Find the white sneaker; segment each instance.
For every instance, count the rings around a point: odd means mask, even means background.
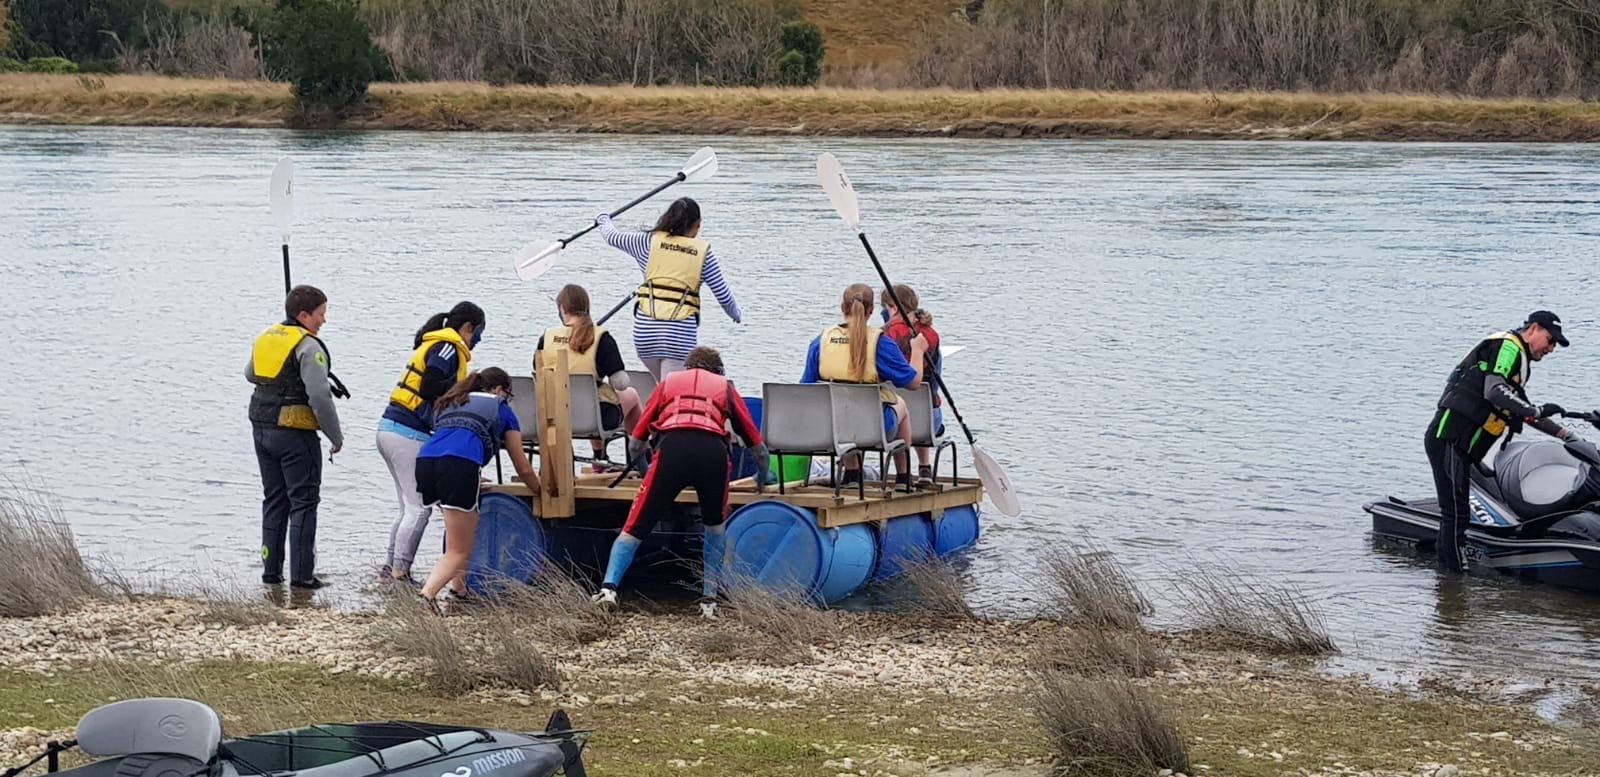
[[[701,617],[710,620],[715,620],[719,618],[716,601],[703,601],[698,604]]]
[[[610,588],[601,588],[597,593],[591,596],[591,602],[607,610],[613,610],[618,607],[617,590]]]

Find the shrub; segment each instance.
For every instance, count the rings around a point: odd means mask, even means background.
[[[116,59],[90,59],[77,63],[77,72],[96,74],[116,74],[122,72],[122,67]]]
[[[371,81],[376,80],[387,68],[355,0],[279,0],[268,53],[269,68],[291,82],[302,116],[311,119],[336,119],[363,99]]]
[[[1042,558],[1041,582],[1047,593],[1046,603],[1051,615],[1071,623],[1105,629],[1136,630],[1142,627],[1141,618],[1150,612],[1150,606],[1126,569],[1107,551],[1090,542],[1083,545],[1069,544],[1066,548],[1047,551]]]
[[[530,65],[523,64],[516,67],[512,76],[512,80],[519,84],[543,86],[548,83],[548,76],[543,69]]]
[[[1033,696],[1033,712],[1044,728],[1056,757],[1055,773],[1064,777],[1116,777],[1190,771],[1186,745],[1177,727],[1162,710],[1157,699],[1125,678],[1085,678],[1059,672],[1042,672]]]
[[[22,72],[27,70],[27,64],[14,58],[0,56],[0,72]]]
[[[1282,653],[1315,655],[1337,652],[1321,613],[1292,585],[1254,579],[1221,561],[1206,562],[1196,561],[1178,584],[1178,596],[1195,621],[1194,626],[1201,631],[1259,649]]]
[[[78,72],[78,66],[73,62],[62,57],[55,57],[37,57],[27,61],[27,69],[31,72],[53,74],[68,74]]]
[[[780,43],[784,52],[777,61],[778,81],[787,85],[814,85],[820,77],[825,48],[820,28],[814,23],[807,21],[790,21],[780,28]],[[799,54],[798,60],[791,55]]]

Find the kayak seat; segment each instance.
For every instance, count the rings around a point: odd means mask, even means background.
[[[638,395],[642,407],[648,404],[649,399],[657,384],[653,375],[647,370],[624,370],[629,379],[630,387],[634,388]]]
[[[912,446],[935,448],[932,460],[933,480],[938,481],[940,458],[946,448],[950,448],[951,486],[957,485],[955,441],[947,438],[943,439],[935,424],[932,387],[925,381],[918,389],[912,390],[896,387],[895,391],[905,400],[908,410],[908,422],[910,429]]]
[[[78,746],[86,753],[95,756],[167,755],[187,758],[199,766],[214,762],[223,733],[221,717],[214,709],[200,702],[177,698],[143,698],[119,701],[93,709],[81,718],[76,729]],[[117,768],[117,773],[137,777],[149,764],[124,758]]]

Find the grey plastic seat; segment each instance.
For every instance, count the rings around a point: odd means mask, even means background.
[[[828,455],[832,461],[839,455],[834,441],[832,413],[832,393],[828,384],[764,383],[762,389],[761,433],[769,452],[779,455],[779,492],[783,494],[788,475],[782,471],[783,459],[781,454]],[[840,487],[836,478],[835,495],[839,495]],[[809,470],[802,483],[809,483]]]
[[[80,719],[76,731],[78,746],[88,754],[101,757],[143,754],[173,755],[191,759],[199,764],[212,764],[216,758],[223,734],[221,717],[214,709],[200,702],[177,698],[145,698],[119,701],[93,709]]]
[[[657,384],[653,375],[647,370],[625,370],[631,386],[638,394],[642,406],[646,405]]]
[[[592,376],[585,374],[569,374],[569,389],[571,420],[571,434],[574,439],[599,440],[604,444],[624,436],[626,432],[625,425],[610,429],[604,428],[597,383]]]
[[[908,410],[908,423],[911,435],[911,445],[931,447],[935,449],[932,461],[933,479],[937,483],[941,454],[948,447],[951,451],[951,486],[957,485],[955,441],[947,438],[942,439],[935,427],[933,390],[929,383],[925,382],[917,389],[913,390],[896,387],[894,391],[905,400]]]
[[[877,385],[833,383],[828,385],[832,395],[834,445],[840,456],[853,452],[877,451],[880,456],[880,468],[887,492],[889,483],[887,461],[889,455],[905,447],[904,441],[887,437],[884,425],[884,405]],[[859,487],[860,496],[864,499],[864,477]]]

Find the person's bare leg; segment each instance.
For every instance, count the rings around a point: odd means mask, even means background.
[[[465,593],[465,575],[474,540],[479,516],[475,510],[470,512],[443,508],[446,539],[446,551],[433,568],[421,591],[423,596],[432,599],[448,584],[458,593]]]

